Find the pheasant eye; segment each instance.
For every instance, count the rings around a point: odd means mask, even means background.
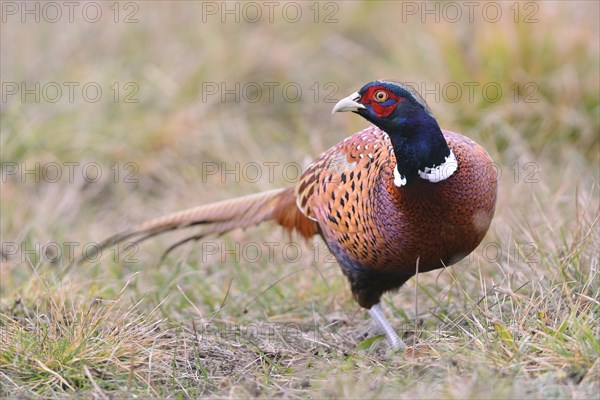
[[[388,98],[388,94],[387,92],[383,90],[378,90],[380,91],[375,92],[374,96],[374,100],[380,103],[385,102]]]

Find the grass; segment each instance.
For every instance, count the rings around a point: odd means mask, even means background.
[[[273,23],[221,22],[217,16],[202,22],[202,2],[140,2],[136,24],[115,23],[107,4],[100,22],[23,23],[11,17],[2,25],[0,65],[3,83],[67,82],[98,83],[104,94],[96,104],[85,100],[78,90],[73,101],[9,97],[1,102],[0,139],[2,153],[0,311],[0,397],[126,397],[569,398],[596,398],[600,386],[599,167],[599,88],[598,5],[592,2],[521,3],[519,23],[514,23],[512,3],[502,3],[503,18],[494,24],[476,15],[474,22],[421,23],[421,16],[409,17],[401,2],[340,2],[336,23],[323,24],[324,7],[316,24],[309,3],[301,3],[304,18],[294,25],[277,16]],[[384,297],[384,311],[409,345],[404,354],[389,354],[384,339],[364,337],[368,315],[353,302],[346,281],[320,241],[302,243],[267,225],[180,248],[159,263],[162,252],[180,236],[159,237],[133,251],[121,248],[63,274],[72,247],[74,254],[132,223],[189,206],[293,184],[294,176],[284,165],[301,166],[347,135],[365,126],[365,122],[350,115],[331,116],[327,94],[338,100],[374,78],[388,77],[418,83],[442,127],[468,135],[484,146],[501,168],[500,189],[496,217],[480,248],[454,267],[412,278],[399,292]],[[240,96],[206,95],[206,84],[234,86],[257,82],[264,94],[256,103]],[[278,91],[269,100],[264,82],[299,84],[303,96],[295,102]],[[503,95],[491,98],[478,89],[468,98],[466,82],[499,85]],[[96,162],[103,174],[96,182],[85,182],[81,169]],[[525,4],[537,4],[536,23],[524,23]],[[260,180],[241,172],[253,162],[263,167]],[[61,165],[63,177],[52,183],[50,163]],[[452,101],[448,84],[463,88],[459,101]],[[134,83],[136,104],[124,100]],[[67,162],[80,162],[69,180]],[[117,81],[120,92],[116,103],[111,85]],[[39,175],[21,173],[37,164]],[[276,162],[271,178],[265,163]],[[240,173],[226,175],[238,162]]]
[[[154,396],[160,395],[152,388],[152,376],[170,373],[170,348],[176,348],[176,337],[159,328],[163,321],[155,317],[155,312],[139,313],[137,305],[124,305],[120,298],[108,301],[97,299],[84,303],[82,299],[74,300],[68,290],[48,297],[48,303],[36,304],[36,309],[29,308],[20,302],[13,304],[11,316],[3,315],[4,342],[0,345],[2,364],[4,368],[3,378],[15,385],[11,377],[28,383],[26,394],[38,393],[43,394],[92,388],[95,394],[102,397],[105,391],[117,391],[132,387],[133,382],[146,382],[146,394]]]

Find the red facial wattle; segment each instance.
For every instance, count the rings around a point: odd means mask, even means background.
[[[396,108],[400,101],[405,100],[400,98],[386,88],[382,86],[374,86],[376,87],[371,87],[366,91],[362,94],[360,102],[365,105],[369,104],[372,108],[375,113],[380,117],[386,117],[390,115]],[[384,91],[387,95],[387,99],[383,102],[379,102],[375,100],[375,94],[380,91]]]

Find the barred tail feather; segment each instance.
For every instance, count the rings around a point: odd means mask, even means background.
[[[209,235],[219,235],[235,229],[251,227],[268,220],[273,220],[289,231],[296,231],[306,238],[316,234],[318,229],[316,223],[305,217],[296,206],[293,188],[277,189],[194,207],[150,220],[132,228],[108,238],[97,246],[93,254],[87,254],[87,258],[94,258],[102,250],[125,241],[139,243],[166,232],[194,226],[203,226],[200,232],[176,243],[165,252],[164,256],[177,247],[191,240],[198,240]]]

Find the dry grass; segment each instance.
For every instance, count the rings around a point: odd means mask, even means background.
[[[95,82],[103,89],[103,99],[93,104],[76,91],[73,103],[64,97],[55,103],[11,96],[0,103],[2,170],[0,229],[3,255],[0,271],[0,396],[180,397],[525,398],[597,398],[600,384],[599,165],[599,87],[598,4],[591,2],[521,3],[519,23],[514,23],[512,3],[502,3],[503,19],[493,24],[476,15],[474,23],[461,22],[423,23],[418,15],[402,21],[404,2],[342,2],[333,24],[315,23],[309,3],[301,3],[304,18],[294,25],[277,16],[274,23],[220,22],[218,15],[202,22],[202,2],[140,2],[136,24],[115,23],[107,3],[100,22],[23,23],[11,16],[1,27],[3,97],[8,83]],[[297,243],[283,251],[290,238],[267,225],[178,249],[159,264],[160,256],[177,234],[141,245],[134,263],[124,262],[131,252],[122,248],[62,275],[70,245],[79,256],[85,245],[100,240],[131,223],[196,204],[291,184],[282,167],[289,162],[300,165],[366,124],[356,116],[330,116],[331,104],[325,97],[333,87],[335,100],[382,76],[420,83],[430,89],[439,83],[439,96],[424,94],[443,128],[465,133],[484,145],[502,169],[497,214],[487,237],[470,258],[447,270],[421,275],[384,301],[385,312],[410,345],[404,355],[386,353],[385,341],[362,336],[368,325],[366,313],[352,301],[346,282],[321,242]],[[205,95],[206,84],[237,83],[298,83],[303,98],[291,103],[277,90],[271,102],[266,93],[256,102]],[[209,167],[234,169],[237,161],[241,169],[256,161],[264,173],[259,181],[207,173]],[[54,183],[46,176],[11,174],[12,167],[33,169],[36,164],[59,163],[65,176]],[[65,162],[98,163],[104,175],[96,183],[87,183],[78,168],[69,182]],[[489,102],[479,89],[469,100],[464,82],[495,83],[503,89],[502,96]],[[455,82],[464,89],[459,102],[450,102],[441,88]],[[124,103],[127,82],[136,84],[138,103]],[[525,4],[538,4],[535,23],[524,23]],[[116,81],[122,91],[116,103],[110,86]],[[278,162],[271,180],[264,163]],[[134,166],[136,183],[124,179]]]

